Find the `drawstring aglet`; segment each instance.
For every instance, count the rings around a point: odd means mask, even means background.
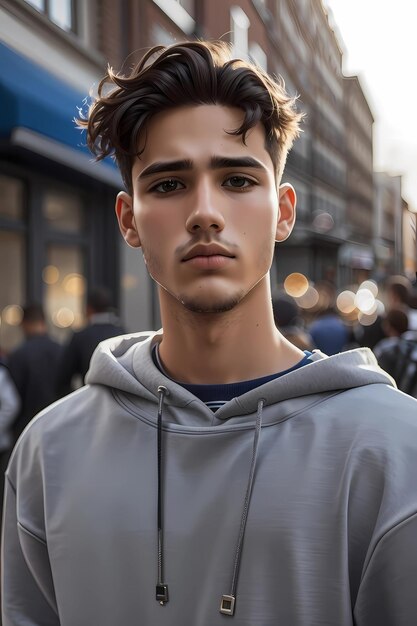
[[[224,594],[222,597],[220,608],[220,613],[227,615],[232,616],[234,615],[235,605],[235,596],[231,595]]]
[[[162,607],[165,603],[167,603],[169,598],[168,595],[168,586],[164,584],[157,584],[156,587],[156,599]]]

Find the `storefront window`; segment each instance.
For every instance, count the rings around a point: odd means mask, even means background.
[[[0,216],[8,219],[19,220],[23,220],[23,185],[21,181],[11,177],[0,175]]]
[[[25,255],[24,236],[19,233],[4,231],[0,231],[0,282],[1,286],[0,293],[0,352],[8,353],[18,345],[22,339],[22,334],[19,325],[21,321],[22,313],[22,306],[24,302],[25,270]]]
[[[83,254],[81,249],[74,245],[63,245],[53,244],[48,247],[47,254],[47,265],[43,268],[42,277],[45,287],[45,308],[47,316],[52,322],[51,334],[57,339],[61,341],[65,340],[70,330],[76,330],[85,324],[84,306],[86,289],[86,282],[84,272]]]
[[[59,190],[49,190],[44,194],[42,209],[43,215],[47,222],[50,229],[61,232],[72,233],[81,233],[84,228],[84,216],[81,198],[75,194],[69,193]]]

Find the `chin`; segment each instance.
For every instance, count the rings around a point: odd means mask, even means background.
[[[215,297],[211,298],[211,299],[199,297],[191,297],[184,295],[180,295],[178,299],[185,308],[193,313],[206,314],[221,314],[232,310],[240,303],[244,296],[244,294],[240,293],[238,294],[230,295],[222,297],[223,298]]]

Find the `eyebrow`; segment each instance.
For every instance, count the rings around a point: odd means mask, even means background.
[[[251,168],[266,171],[266,167],[259,161],[252,157],[227,157],[213,156],[210,161],[210,169],[243,168]],[[155,174],[161,173],[185,171],[189,171],[193,169],[194,165],[192,161],[188,159],[181,160],[156,162],[143,169],[137,178],[140,180]]]

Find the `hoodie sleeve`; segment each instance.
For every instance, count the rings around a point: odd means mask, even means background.
[[[21,526],[17,521],[16,508],[16,490],[6,477],[6,483],[3,519],[2,558],[2,608],[3,626],[60,626],[56,604],[52,578],[46,542]]]
[[[416,591],[417,571],[417,513],[403,521],[387,532],[380,540],[375,548],[361,581],[354,611],[355,626],[368,626],[373,623],[382,626],[410,626],[416,623],[417,609],[417,595]]]

